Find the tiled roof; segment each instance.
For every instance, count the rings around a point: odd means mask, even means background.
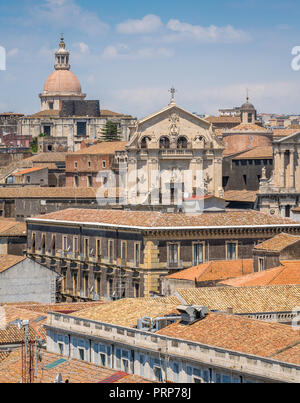
[[[114,116],[121,117],[126,115],[119,113],[108,110],[100,110],[100,116]]]
[[[65,162],[65,158],[67,154],[66,152],[51,152],[47,153],[40,153],[33,156],[24,160],[23,163],[25,164],[29,162],[32,163],[45,163],[49,162],[50,163],[61,162]]]
[[[94,199],[96,198],[97,190],[96,188],[84,188],[82,187],[76,188],[60,187],[62,188],[54,187],[26,187],[22,188],[0,188],[0,199],[14,199],[37,198],[61,198],[65,199],[72,198],[85,198]],[[1,219],[0,221],[0,233],[1,231]]]
[[[5,271],[26,259],[26,257],[22,256],[6,255],[0,254],[0,273],[4,272]]]
[[[300,130],[300,129],[294,129],[288,128],[286,129],[272,129],[274,138],[275,137],[287,137],[299,132]]]
[[[234,123],[239,124],[241,123],[241,119],[240,117],[224,116],[214,117],[216,116],[209,116],[204,119],[205,120],[209,122],[214,124],[217,123]]]
[[[31,117],[31,118],[48,117],[59,117],[60,110],[46,110],[44,111],[43,111],[36,113],[32,115],[26,116],[26,118]]]
[[[256,191],[238,190],[228,190],[230,191],[226,191],[225,194],[224,198],[226,201],[243,202],[250,202],[254,203],[255,202],[257,197],[257,193]]]
[[[192,305],[206,306],[211,310],[227,311],[228,308],[233,308],[234,313],[252,313],[275,312],[281,312],[292,311],[295,307],[299,306],[300,298],[300,285],[281,285],[279,286],[253,287],[239,287],[235,288],[227,287],[211,287],[192,289],[187,289],[177,290],[177,293],[185,300],[187,304]]]
[[[29,168],[25,170],[18,172],[17,172],[12,175],[16,176],[20,176],[31,173],[35,172],[40,171],[46,168],[47,167],[36,167],[34,168]]]
[[[26,236],[26,224],[17,222],[12,219],[12,221],[7,220],[3,219],[0,219],[0,237],[13,236]]]
[[[71,153],[67,154],[71,156],[76,155],[92,155],[96,154],[101,155],[113,154],[117,151],[124,151],[127,144],[127,142],[120,141],[118,142],[102,142],[92,146],[84,148],[78,151]]]
[[[210,313],[204,319],[189,326],[185,326],[179,323],[171,325],[157,332],[159,334],[167,336],[201,343],[243,353],[285,361],[300,364],[300,348],[295,348],[293,352],[296,353],[293,357],[290,350],[295,343],[300,343],[300,331],[294,331],[291,326],[270,323],[238,317],[233,315],[217,314]],[[278,353],[283,349],[287,349],[282,356]]]
[[[54,383],[59,373],[62,375],[63,383],[67,380],[71,383],[99,383],[104,381],[119,373],[118,371],[100,367],[90,363],[64,357],[42,350],[40,351],[41,361],[38,359],[37,378],[34,379],[34,383]],[[22,358],[21,349],[16,349],[5,359],[0,364],[0,383],[19,383],[22,376]],[[152,383],[136,375],[132,375],[124,373],[116,383]],[[61,360],[62,360],[60,364],[53,367],[50,365]]]
[[[254,273],[244,276],[221,282],[222,285],[237,287],[261,286],[276,285],[300,285],[300,261],[282,261],[280,267],[275,268],[256,273]]]
[[[228,210],[224,212],[197,214],[170,213],[143,211],[105,210],[83,209],[68,209],[37,217],[31,220],[43,220],[65,221],[77,223],[89,223],[114,225],[119,226],[126,226],[138,228],[176,228],[193,227],[197,228],[216,227],[257,226],[268,225],[272,226],[281,225],[299,225],[299,223],[290,219],[273,216],[257,211],[234,211]]]
[[[204,263],[198,266],[193,267],[168,276],[165,278],[170,279],[187,280],[201,282],[213,281],[217,281],[223,279],[228,279],[251,273],[253,272],[253,259],[248,259],[246,260],[224,261],[215,261]]]
[[[13,305],[2,305],[2,309],[4,313],[4,316],[6,327],[9,328],[9,324],[14,321],[20,319],[21,321],[28,320],[31,327],[35,329],[42,338],[45,339],[46,335],[45,331],[44,326],[47,320],[47,315],[42,312],[35,312],[23,309],[21,307],[17,307]]]
[[[265,128],[252,123],[250,124],[241,123],[240,125],[234,127],[234,128],[226,130],[226,133],[232,132],[235,133],[253,133],[257,132],[264,133],[269,133],[270,131]]]
[[[96,307],[105,303],[104,299],[103,301],[95,302],[88,302],[68,303],[46,304],[30,304],[22,303],[21,308],[26,310],[47,313],[51,312],[66,313],[71,313],[79,311],[85,309],[89,308]]]
[[[282,233],[264,242],[259,244],[254,247],[254,250],[261,251],[270,251],[279,252],[286,248],[287,247],[292,245],[300,241],[300,236],[295,236],[290,234]]]
[[[269,147],[256,147],[250,150],[240,154],[234,158],[232,159],[235,160],[239,160],[258,159],[273,159],[273,147],[271,146]]]
[[[128,327],[136,327],[138,319],[140,319],[145,316],[149,316],[154,318],[164,316],[171,314],[178,314],[176,308],[181,302],[175,297],[171,297],[169,298],[153,298],[125,299],[90,308],[77,312],[71,316],[73,316],[86,319]]]
[[[6,351],[1,352],[0,350],[0,363],[9,356],[10,352]]]
[[[5,329],[0,328],[0,345],[13,344],[18,344],[24,342],[24,329],[19,329],[17,325],[13,325],[15,326],[9,326]],[[30,340],[34,340],[37,335],[30,326],[29,329],[29,336]],[[0,361],[1,363],[1,358]]]

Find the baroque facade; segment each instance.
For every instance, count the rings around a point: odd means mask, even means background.
[[[149,204],[153,205],[166,204],[176,204],[176,200],[182,200],[184,194],[195,195],[199,192],[219,197],[223,197],[222,180],[222,153],[224,148],[216,136],[211,124],[179,107],[172,98],[171,103],[165,108],[139,121],[136,126],[131,129],[129,143],[126,148],[128,160],[127,187],[129,204]]]
[[[267,178],[264,171],[258,195],[257,207],[261,211],[270,213],[273,215],[279,215],[283,217],[291,217],[291,210],[300,206],[300,167],[299,163],[300,159],[300,132],[273,142],[274,158],[274,166],[272,178],[268,179]]]

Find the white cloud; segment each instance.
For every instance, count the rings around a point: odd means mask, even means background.
[[[130,19],[124,22],[117,25],[117,31],[122,34],[147,34],[155,32],[159,30],[162,26],[163,25],[161,20],[160,17],[154,15],[148,14],[150,15],[147,15],[143,18],[139,20],[137,19]]]
[[[171,50],[163,47],[157,48],[149,47],[137,49],[131,49],[128,45],[122,44],[116,45],[111,45],[105,48],[101,56],[105,59],[119,59],[132,60],[145,59],[164,58],[168,58],[173,56],[174,52]]]
[[[83,42],[81,42],[78,44],[81,52],[82,53],[84,54],[89,53],[89,46]]]
[[[19,50],[18,48],[14,48],[10,50],[7,52],[7,57],[13,57],[17,55],[18,55],[19,51]]]
[[[199,25],[194,25],[187,23],[182,22],[176,19],[173,19],[168,22],[167,27],[170,31],[175,33],[165,36],[164,41],[171,42],[183,40],[194,39],[201,42],[216,42],[227,43],[244,41],[250,38],[246,32],[242,30],[236,29],[230,25],[223,27],[219,27],[212,25],[208,27],[204,27]]]
[[[87,11],[78,5],[75,0],[44,0],[41,5],[37,6],[33,9],[33,18],[44,24],[48,22],[60,28],[64,27],[77,28],[88,34],[93,35],[106,31],[109,27],[108,25],[101,21],[97,14]]]

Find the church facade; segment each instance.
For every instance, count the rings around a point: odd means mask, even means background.
[[[128,139],[130,125],[134,124],[135,120],[130,116],[112,113],[107,117],[107,110],[104,117],[100,112],[100,101],[86,101],[86,95],[82,91],[80,82],[76,75],[71,71],[70,60],[70,52],[66,49],[66,45],[62,37],[58,49],[55,54],[55,63],[54,70],[47,79],[44,85],[43,92],[39,95],[41,102],[41,111],[33,115],[25,116],[18,121],[18,134],[36,137],[42,134],[56,138],[67,137],[68,151],[78,151],[83,140],[95,141],[100,139],[102,135],[102,131],[108,120],[113,121],[118,124],[121,136],[124,140]]]
[[[129,142],[126,148],[128,165],[127,178],[127,195],[129,204],[174,205],[178,206],[185,197],[194,197],[208,195],[223,197],[222,180],[222,155],[224,148],[222,144],[218,139],[211,124],[195,115],[177,106],[172,96],[171,103],[165,108],[139,121],[135,127],[131,129]]]
[[[300,206],[300,132],[273,142],[274,158],[274,167],[272,177],[268,180],[265,174],[263,175],[258,195],[257,206],[259,210],[274,215],[279,215],[285,217],[290,217],[293,209]]]

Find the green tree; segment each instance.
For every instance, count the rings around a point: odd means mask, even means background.
[[[117,141],[121,141],[120,128],[119,130],[118,124],[108,120],[105,126],[102,131],[102,141],[107,142]]]

